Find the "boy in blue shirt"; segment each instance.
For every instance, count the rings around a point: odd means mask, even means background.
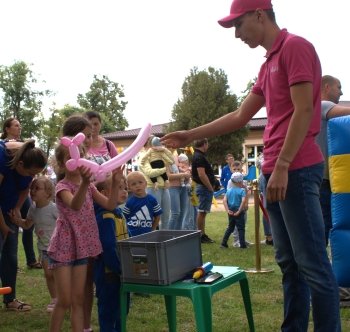
[[[127,184],[128,188],[134,195],[128,199],[123,209],[123,213],[127,221],[127,226],[131,236],[136,236],[157,230],[156,229],[160,220],[160,216],[163,212],[155,197],[152,195],[146,193],[147,182],[143,174],[138,171],[133,171],[127,177]]]
[[[99,230],[99,235],[103,250],[94,263],[94,280],[96,287],[96,296],[98,300],[98,318],[101,332],[121,332],[120,319],[120,289],[121,285],[120,276],[122,268],[117,247],[117,241],[130,237],[129,236],[125,220],[121,208],[116,208],[112,211],[108,211],[96,203],[94,207]],[[128,196],[125,177],[122,178],[119,185],[119,189],[117,193],[111,193],[111,175],[105,181],[97,184],[97,188],[101,193],[107,197],[112,194],[118,195],[118,205],[125,203]],[[129,309],[129,303],[130,299],[128,295],[128,303],[127,312]]]
[[[223,202],[225,209],[228,214],[229,223],[228,227],[225,232],[223,239],[220,245],[221,248],[228,248],[227,242],[236,225],[238,230],[239,236],[240,248],[243,249],[247,248],[245,241],[245,222],[244,220],[245,212],[244,208],[246,200],[246,196],[245,189],[241,188],[242,186],[243,177],[242,173],[238,172],[234,172],[231,177],[231,181],[233,186],[226,192]]]

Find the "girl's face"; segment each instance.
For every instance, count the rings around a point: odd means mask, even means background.
[[[17,172],[21,175],[24,176],[29,176],[33,178],[34,178],[36,174],[40,173],[42,170],[42,168],[32,167],[28,168],[24,168],[24,166],[23,161],[19,161],[18,165],[15,167]]]
[[[92,137],[95,138],[98,136],[101,129],[102,124],[101,123],[97,117],[94,117],[89,120],[92,127]]]
[[[71,171],[69,171],[66,167],[66,162],[71,159],[70,153],[68,147],[65,147],[64,153],[63,162],[59,162],[58,165],[63,171],[67,174],[79,175],[80,173],[78,169],[76,168],[75,170]],[[85,156],[83,150],[81,146],[79,146],[80,158],[85,158]]]
[[[83,144],[86,150],[86,152],[88,152],[91,146],[92,140],[92,129],[88,126],[86,126],[84,130],[81,132],[85,135],[85,139],[83,143]]]
[[[18,120],[15,119],[11,122],[10,127],[5,127],[7,134],[7,138],[10,139],[19,139],[21,135],[21,126]]]
[[[30,190],[30,195],[32,200],[37,203],[43,203],[47,201],[49,196],[50,196],[50,192],[45,188],[45,184],[44,181],[38,180],[33,180]]]

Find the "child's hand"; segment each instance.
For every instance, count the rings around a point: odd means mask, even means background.
[[[82,180],[82,182],[86,184],[90,184],[90,179],[92,175],[90,168],[88,168],[84,166],[79,166],[78,169],[80,173]]]
[[[234,215],[234,212],[230,210],[228,210],[228,214],[230,215]]]
[[[241,211],[238,211],[233,214],[235,216],[239,216],[239,215]]]
[[[115,183],[119,183],[121,180],[124,173],[125,165],[124,163],[123,165],[112,171],[112,181]]]
[[[22,221],[21,215],[14,209],[13,209],[6,213],[8,214],[10,218],[12,223],[18,226]]]

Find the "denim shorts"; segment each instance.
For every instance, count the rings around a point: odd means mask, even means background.
[[[196,187],[196,194],[198,198],[198,212],[204,212],[209,213],[211,209],[213,196],[213,191],[208,190],[205,186],[202,186],[197,184]]]
[[[39,250],[39,257],[41,258],[41,262],[47,260],[49,260],[49,256],[47,252],[47,250]]]
[[[67,262],[60,262],[55,260],[50,257],[49,258],[49,264],[48,268],[50,269],[54,269],[58,267],[67,266],[72,266],[87,265],[88,263],[89,257],[84,258],[71,261]]]

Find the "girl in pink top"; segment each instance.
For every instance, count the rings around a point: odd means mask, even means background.
[[[66,163],[70,158],[69,149],[59,142],[55,150],[55,155],[59,171],[64,173],[63,180],[59,181],[56,187],[56,204],[58,212],[58,219],[47,251],[50,257],[49,266],[53,271],[57,289],[57,301],[51,317],[50,326],[50,332],[60,332],[66,311],[70,308],[72,331],[84,331],[84,316],[83,311],[85,283],[87,274],[87,263],[89,257],[97,257],[102,251],[93,205],[93,201],[109,210],[113,210],[117,205],[117,195],[112,195],[108,198],[101,194],[90,181],[91,174],[90,170],[82,166],[73,171],[69,171],[66,167]],[[112,184],[113,188],[117,193],[123,170],[119,168],[113,172]],[[81,156],[85,156],[81,146]],[[63,177],[57,176],[58,179]]]

